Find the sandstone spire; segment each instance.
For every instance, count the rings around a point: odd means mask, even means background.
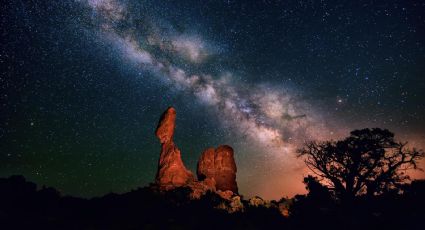
[[[156,182],[161,188],[166,190],[171,189],[185,185],[194,180],[193,174],[188,170],[187,170],[182,161],[180,151],[174,143],[173,141],[173,137],[175,126],[176,112],[173,107],[169,107],[162,115],[155,133],[159,139],[161,144],[161,149],[160,158],[158,164],[158,170],[156,176]]]

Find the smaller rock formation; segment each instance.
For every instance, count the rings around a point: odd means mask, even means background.
[[[260,197],[256,196],[254,198],[253,196],[250,200],[249,198],[249,205],[252,206],[256,207],[263,206],[267,203]]]
[[[215,192],[222,198],[226,200],[231,200],[232,198],[233,197],[237,195],[233,193],[233,192],[229,190],[223,191],[219,190]]]
[[[294,199],[282,199],[278,204],[278,208],[281,214],[285,217],[289,217],[290,215],[290,210],[294,203]]]
[[[244,210],[244,204],[243,206],[242,200],[240,196],[233,196],[231,199],[230,205],[230,209],[229,212],[232,213],[236,212],[240,212]]]
[[[217,149],[209,148],[203,152],[198,162],[197,169],[197,176],[199,181],[202,181],[208,184],[215,184],[215,189],[223,191],[229,190],[234,193],[238,193],[238,189],[236,181],[236,170],[237,172],[236,164],[234,158],[233,150],[230,146],[226,145],[221,145]]]
[[[241,212],[243,212],[245,208],[243,203],[242,200],[241,196],[235,195],[225,201],[226,202],[221,202],[216,208],[225,210],[230,213]]]
[[[158,165],[158,170],[156,176],[156,184],[162,189],[167,190],[186,185],[194,180],[194,176],[184,165],[182,160],[180,151],[174,143],[173,141],[173,137],[175,126],[176,112],[173,107],[169,107],[163,114],[160,120],[156,131],[156,135],[159,139],[161,144],[161,150],[160,157]]]
[[[199,199],[209,191],[215,192],[215,188],[214,186],[210,186],[202,182],[197,181],[193,181],[187,185],[191,190],[190,194],[189,195],[191,200],[198,199]]]

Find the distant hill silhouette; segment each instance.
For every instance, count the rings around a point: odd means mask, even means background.
[[[293,199],[267,202],[258,197],[250,200],[241,200],[244,209],[232,213],[220,207],[229,205],[229,201],[212,192],[207,193],[198,200],[190,199],[190,188],[179,188],[165,192],[160,192],[153,186],[145,187],[123,194],[109,194],[98,198],[86,199],[67,196],[62,196],[56,189],[43,187],[38,190],[36,184],[26,181],[23,176],[12,176],[0,179],[0,229],[417,229],[423,225],[425,214],[425,181],[414,181],[404,187],[402,194],[394,193],[373,197],[361,196],[349,209],[342,207],[328,196],[325,191],[308,179],[305,182],[310,193],[306,195],[297,195]],[[289,217],[284,217],[278,209],[283,203],[289,207]]]

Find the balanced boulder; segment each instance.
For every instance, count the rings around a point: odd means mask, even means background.
[[[173,141],[173,138],[175,126],[176,112],[173,107],[169,107],[162,115],[155,133],[159,139],[161,144],[161,149],[160,158],[158,164],[158,168],[156,176],[156,184],[162,189],[167,190],[186,185],[194,180],[194,176],[190,171],[186,169],[181,158],[181,154],[179,150]]]

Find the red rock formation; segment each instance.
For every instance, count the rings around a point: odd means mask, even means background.
[[[218,149],[210,148],[203,152],[198,162],[197,169],[197,176],[199,181],[214,181],[216,190],[224,191],[229,190],[237,194],[238,190],[236,179],[236,172],[237,170],[233,154],[233,150],[230,146],[226,145],[222,145],[217,148]]]
[[[198,162],[197,173],[199,181],[194,180],[193,174],[183,164],[180,151],[173,142],[173,138],[175,126],[176,112],[174,108],[169,107],[162,115],[155,134],[161,142],[161,151],[156,178],[156,183],[160,190],[167,190],[182,186],[186,186],[192,190],[190,195],[192,199],[198,199],[208,191],[213,191],[225,199],[230,200],[234,197],[238,190],[236,182],[236,166],[233,154],[233,149],[226,145],[220,146],[216,149],[212,148],[206,150],[201,156]]]
[[[174,143],[173,141],[173,137],[175,125],[176,113],[175,109],[173,107],[169,107],[162,115],[156,131],[156,135],[159,139],[161,144],[161,150],[160,157],[158,165],[158,170],[156,176],[156,183],[163,189],[167,190],[186,185],[195,179],[193,175],[189,170],[187,170],[182,161],[180,151]]]

